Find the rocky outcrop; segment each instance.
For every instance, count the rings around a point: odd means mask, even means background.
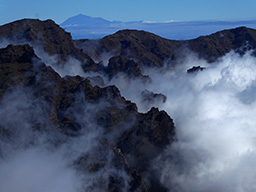
[[[147,90],[145,90],[141,92],[142,100],[144,102],[149,104],[152,103],[165,103],[167,99],[168,98],[164,95],[160,93],[157,94]]]
[[[132,60],[130,60],[123,56],[116,56],[111,58],[110,57],[108,65],[105,70],[106,74],[108,75],[110,79],[114,77],[117,73],[121,72],[128,75],[130,77],[138,77],[143,78],[142,71],[141,73],[140,65]]]
[[[143,176],[149,181],[148,186],[148,191],[153,191],[162,189],[163,191],[167,191],[160,183],[158,179],[154,175],[150,165],[151,160],[157,157],[163,150],[168,144],[175,140],[175,129],[174,124],[166,112],[160,111],[156,108],[152,107],[150,111],[145,114],[138,114],[136,120],[135,125],[130,129],[125,132],[119,140],[118,144],[118,148],[126,158],[126,160],[130,166],[135,168]],[[148,173],[152,173],[149,176]]]
[[[201,71],[205,69],[205,67],[197,66],[193,66],[193,67],[188,69],[187,72],[187,73],[191,73],[189,74],[194,73],[195,73],[199,71]]]

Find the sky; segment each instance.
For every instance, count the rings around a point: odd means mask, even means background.
[[[63,22],[68,18],[80,14],[82,14],[94,17],[101,17],[111,21],[115,20],[122,21],[156,21],[179,20],[185,21],[198,20],[221,20],[252,19],[256,18],[255,8],[256,4],[255,0],[195,0],[114,0],[35,0],[0,0],[0,24],[4,24],[16,20],[24,18],[37,18],[42,20],[51,19],[59,24]]]

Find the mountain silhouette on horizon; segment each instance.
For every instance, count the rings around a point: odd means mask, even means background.
[[[59,25],[67,31],[71,33],[74,39],[98,39],[103,37],[114,33],[120,30],[129,29],[140,30],[144,30],[155,34],[168,39],[179,40],[186,40],[196,38],[203,35],[208,35],[214,32],[226,29],[239,27],[244,26],[252,28],[256,28],[256,19],[240,20],[222,20],[188,21],[175,21],[171,22],[159,21],[158,22],[152,21],[133,21],[127,22],[117,21],[109,21],[103,18],[99,17],[91,17],[83,14],[79,14],[69,18]],[[170,21],[170,18],[165,19]]]
[[[86,15],[80,14],[69,18],[62,23],[61,22],[61,26],[65,27],[70,26],[85,26],[90,25],[94,26],[101,25],[106,25],[111,23],[113,22],[104,19],[100,17],[91,17]]]

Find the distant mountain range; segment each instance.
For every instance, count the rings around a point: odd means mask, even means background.
[[[160,22],[154,21],[133,21],[129,22],[115,21],[109,21],[99,17],[92,17],[81,14],[74,16],[69,18],[59,25],[72,35],[73,39],[98,39],[110,34],[112,34],[120,30],[127,29],[144,30],[158,35],[165,38],[169,39],[180,40],[184,40],[196,38],[203,35],[208,35],[215,32],[226,29],[244,26],[252,28],[256,28],[256,19],[240,20],[222,20],[188,21],[172,21],[174,20]]]

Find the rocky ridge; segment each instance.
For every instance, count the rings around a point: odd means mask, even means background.
[[[100,58],[102,52],[110,52],[116,56],[123,56],[138,63],[141,71],[145,67],[155,67],[160,68],[167,64],[168,65],[175,65],[176,60],[183,57],[185,52],[194,52],[200,57],[210,62],[214,62],[220,57],[233,50],[238,53],[243,54],[248,50],[255,50],[256,46],[256,30],[244,27],[240,27],[234,29],[221,31],[207,36],[202,36],[196,39],[180,41],[165,39],[151,33],[143,31],[131,30],[123,30],[111,35],[105,37],[99,40],[96,44],[94,40],[77,40],[75,41],[78,47],[82,48],[87,53],[89,53],[96,58]]]
[[[12,92],[16,87],[20,87],[31,90],[34,97],[47,105],[46,112],[49,116],[49,120],[60,133],[72,137],[78,137],[86,128],[77,117],[75,112],[83,110],[78,106],[95,105],[103,103],[105,107],[98,109],[92,120],[98,126],[102,127],[104,133],[102,137],[105,141],[99,149],[98,154],[104,150],[113,151],[116,157],[120,160],[112,165],[119,169],[124,169],[131,178],[131,192],[139,188],[143,191],[151,190],[146,185],[141,174],[148,171],[147,167],[141,165],[140,158],[145,163],[150,161],[156,155],[162,151],[167,144],[175,137],[173,120],[165,113],[153,107],[147,114],[142,114],[137,112],[136,104],[132,103],[121,96],[119,90],[114,86],[110,86],[102,88],[92,85],[89,80],[78,76],[61,78],[51,67],[47,67],[35,54],[32,47],[28,45],[21,45],[17,46],[9,45],[8,47],[0,50],[0,66],[1,70],[0,87],[2,97],[8,92]],[[96,161],[88,165],[82,156],[77,165],[86,166],[89,172],[96,172],[104,168],[106,162],[104,160],[99,162]],[[110,176],[109,185],[109,191],[114,191],[120,186],[111,184],[117,182],[115,177]],[[32,126],[37,128],[37,130],[44,130],[43,125],[36,124]],[[120,132],[116,137],[107,139],[108,135],[114,134],[115,131]],[[122,130],[122,124],[131,124],[128,122],[133,122],[130,126]],[[157,147],[157,151],[152,151],[153,155],[145,154]],[[2,127],[1,130],[8,130],[8,127]],[[133,151],[133,149],[139,149],[138,153]],[[134,163],[129,163],[131,158]],[[9,137],[13,137],[10,131]],[[130,149],[126,149],[128,145]]]
[[[42,21],[35,19],[21,19],[23,20],[16,21],[0,26],[0,40],[4,42],[8,42],[12,44],[26,44],[28,43],[35,48],[44,50],[49,56],[57,55],[59,64],[64,62],[69,58],[67,57],[72,57],[80,61],[85,67],[89,66],[93,69],[94,63],[91,58],[78,48],[76,46],[70,34],[66,32],[53,21],[49,20]]]
[[[220,57],[233,50],[241,54],[245,53],[246,50],[254,50],[256,46],[256,33],[254,29],[244,27],[240,27],[235,29],[221,31],[207,36],[203,36],[196,39],[181,41],[171,40],[162,38],[154,34],[145,31],[129,30],[123,30],[111,35],[105,37],[99,40],[73,40],[70,34],[66,32],[58,25],[51,20],[42,21],[33,19],[24,19],[0,26],[0,37],[1,41],[7,41],[13,44],[24,44],[28,43],[35,48],[41,47],[48,55],[57,55],[59,59],[60,63],[67,61],[71,57],[80,61],[85,72],[92,71],[96,71],[106,75],[112,78],[114,74],[121,72],[131,76],[143,78],[143,69],[146,67],[155,67],[160,68],[167,65],[175,65],[175,61],[184,56],[184,52],[190,51],[196,53],[201,58],[205,59],[210,62],[214,62]],[[102,60],[102,53],[110,54],[105,66],[100,62],[95,62]]]

